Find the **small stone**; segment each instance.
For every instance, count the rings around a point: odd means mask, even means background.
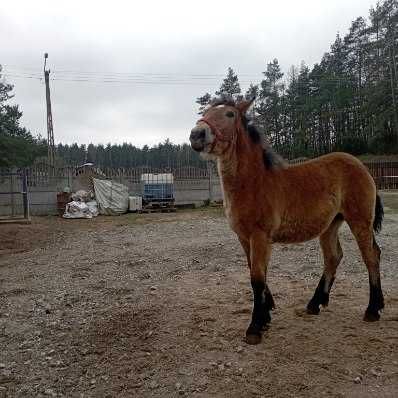
[[[156,389],[158,387],[158,383],[155,381],[151,381],[149,385],[150,389]]]
[[[232,363],[230,362],[226,362],[225,365],[225,367],[230,368],[232,365]]]
[[[182,386],[182,384],[178,382],[175,384],[175,388],[178,390],[180,390]]]
[[[212,367],[216,367],[217,365],[217,363],[213,361],[209,362],[209,365]]]
[[[91,384],[95,384],[96,383],[96,379],[92,378],[94,379],[91,379]]]
[[[157,286],[154,286],[154,285],[150,287],[150,290],[155,291],[153,290],[157,290]]]
[[[372,375],[377,377],[381,376],[381,372],[379,372],[375,369],[371,369],[370,372]]]
[[[5,382],[13,378],[10,370],[5,369],[4,368],[0,374],[0,383]]]
[[[5,368],[5,364],[4,363],[0,363],[0,369]]]
[[[362,377],[358,376],[354,379],[354,383],[359,384],[362,382]]]
[[[238,346],[236,350],[237,352],[238,353],[244,352],[243,351],[243,347],[242,346]]]

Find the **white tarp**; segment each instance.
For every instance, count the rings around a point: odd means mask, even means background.
[[[128,212],[129,199],[128,187],[122,184],[114,182],[110,180],[93,179],[96,200],[99,206],[99,210],[100,214],[109,215],[116,215]]]

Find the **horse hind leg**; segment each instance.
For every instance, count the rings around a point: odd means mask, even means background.
[[[364,321],[374,322],[380,319],[380,315],[379,311],[384,308],[384,299],[381,286],[380,273],[380,256],[381,252],[374,235],[371,223],[349,223],[350,227],[359,247],[363,260],[367,267],[368,271],[370,292],[369,303],[364,315]]]
[[[343,254],[341,246],[338,237],[338,230],[344,220],[339,214],[329,227],[320,237],[320,243],[324,259],[324,271],[313,296],[307,306],[307,313],[317,315],[320,311],[320,305],[327,306],[329,301],[329,294],[334,281],[337,268],[341,261]]]

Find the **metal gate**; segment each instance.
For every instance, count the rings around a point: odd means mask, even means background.
[[[0,170],[0,223],[11,223],[15,222],[24,223],[30,223],[29,204],[29,198],[26,169],[19,170]]]

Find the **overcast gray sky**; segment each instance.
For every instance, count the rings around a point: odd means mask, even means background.
[[[0,60],[8,82],[14,84],[15,101],[24,113],[22,123],[34,133],[46,136],[45,91],[42,76],[44,52],[48,52],[51,76],[59,79],[51,81],[55,141],[66,143],[117,143],[130,142],[137,146],[152,145],[169,138],[176,143],[187,142],[190,130],[198,117],[195,99],[208,91],[212,93],[217,90],[229,66],[238,74],[243,91],[251,82],[258,83],[267,63],[277,57],[285,73],[291,65],[299,65],[303,59],[310,66],[319,61],[334,40],[337,32],[344,36],[348,30],[352,20],[360,16],[367,17],[376,0],[344,0],[214,1],[81,1],[13,1],[0,2]]]

